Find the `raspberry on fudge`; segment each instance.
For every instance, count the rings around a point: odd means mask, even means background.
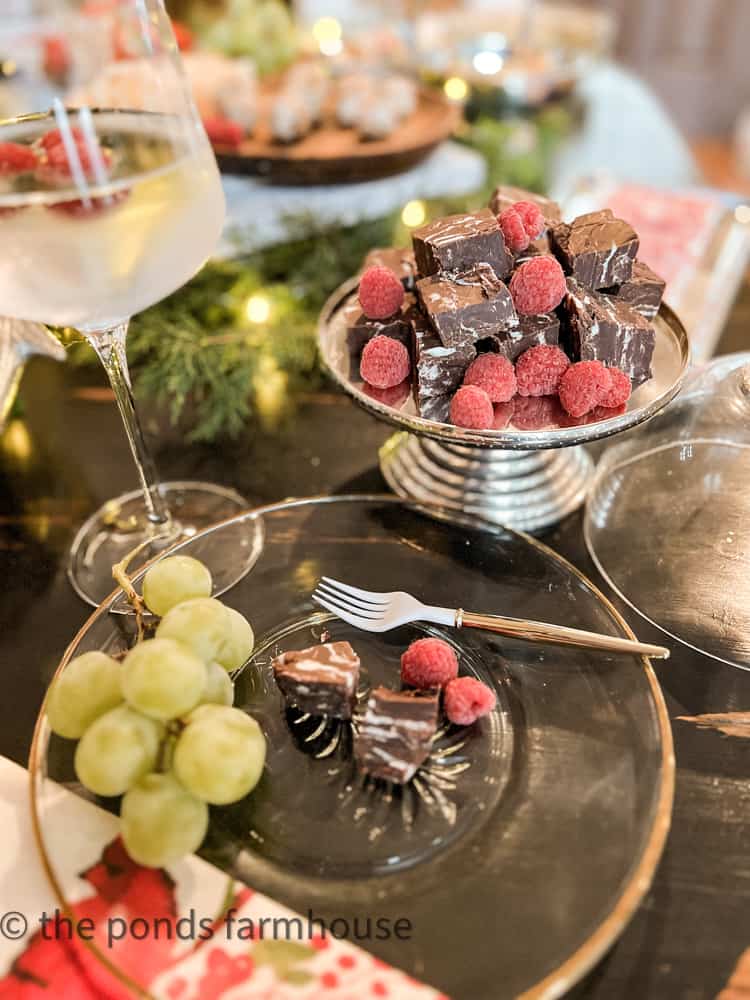
[[[409,377],[411,370],[411,362],[408,350],[401,342],[384,335],[377,335],[367,342],[363,350],[360,365],[360,376],[366,383],[379,389],[389,389],[397,386]]]
[[[477,386],[471,385],[465,385],[458,390],[451,401],[450,408],[450,419],[455,426],[477,430],[492,428],[494,423],[494,410],[492,402],[486,392]]]
[[[609,367],[608,370],[612,384],[599,401],[599,405],[608,408],[616,408],[621,406],[627,402],[632,392],[632,386],[631,381],[628,375],[618,367]]]
[[[515,206],[510,206],[498,216],[498,222],[503,233],[506,246],[515,253],[527,249],[530,243],[530,239],[521,217],[517,212]]]
[[[516,362],[516,377],[519,396],[545,396],[557,393],[561,378],[570,365],[570,361],[564,351],[556,345],[536,345],[523,353]]]
[[[561,379],[559,389],[559,399],[564,410],[573,417],[580,417],[590,412],[605,398],[612,386],[612,378],[607,368],[599,360],[577,362],[568,368]]]
[[[405,295],[404,287],[401,281],[393,271],[386,267],[376,265],[367,268],[362,274],[359,284],[359,302],[366,317],[370,319],[385,319],[395,314],[402,306]]]
[[[550,255],[539,255],[521,263],[510,278],[509,289],[516,309],[519,314],[532,315],[552,312],[561,302],[566,292],[566,283],[563,271],[558,261]]]
[[[485,391],[492,403],[504,403],[512,399],[516,392],[516,377],[513,365],[504,355],[492,353],[482,353],[469,366],[464,376],[463,385],[474,385]]]

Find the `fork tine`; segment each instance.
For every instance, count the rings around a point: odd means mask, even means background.
[[[336,606],[314,594],[313,595],[313,600],[324,608],[352,626],[365,630],[369,630],[370,622],[357,616],[345,612]]]
[[[391,595],[388,593],[371,592],[359,589],[327,577],[323,576],[321,581],[334,586],[347,593],[355,597],[367,600],[380,599],[384,602],[388,600]]]
[[[362,608],[351,602],[330,594],[324,593],[319,589],[314,592],[313,597],[316,599],[323,599],[327,600],[335,607],[339,607],[348,613],[360,616],[361,618],[373,621],[377,621],[382,618],[382,614],[375,609]]]
[[[353,606],[356,611],[359,608],[372,611],[383,611],[388,607],[387,602],[379,603],[368,601],[350,595],[346,592],[340,592],[330,585],[322,583],[317,586],[317,591],[331,598],[344,601]]]

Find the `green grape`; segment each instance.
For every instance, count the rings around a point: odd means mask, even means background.
[[[126,850],[133,860],[148,867],[162,867],[196,851],[202,842],[208,829],[209,815],[207,805],[189,793],[170,775],[152,773],[144,777],[127,792],[121,803],[121,833]]]
[[[91,651],[73,659],[54,682],[50,692],[47,711],[50,726],[57,735],[77,740],[95,720],[123,701],[121,685],[121,665],[103,652]]]
[[[159,616],[164,616],[172,608],[188,599],[210,597],[212,586],[211,573],[203,563],[189,556],[177,555],[163,559],[148,570],[143,581],[143,598],[150,611]]]
[[[234,686],[231,679],[223,667],[214,662],[207,667],[207,683],[200,704],[215,704],[221,706],[232,706],[234,698]]]
[[[76,774],[83,785],[96,794],[107,796],[119,795],[125,792],[137,781],[155,767],[164,730],[162,725],[123,704],[101,716],[87,729],[77,746],[74,761]]]
[[[196,598],[181,603],[170,610],[163,618],[156,631],[157,637],[175,639],[187,646],[207,664],[215,661],[227,638],[231,627],[226,607],[220,601],[210,598]]]
[[[174,772],[181,784],[196,796],[211,804],[222,805],[237,801],[249,793],[259,781],[265,761],[266,743],[262,732],[256,721],[237,708],[206,705],[198,708],[177,740],[172,763]]]
[[[244,665],[251,655],[254,645],[254,635],[252,627],[248,621],[241,613],[230,607],[225,606],[230,625],[225,641],[217,657],[217,662],[229,672],[233,671]]]
[[[172,639],[155,638],[140,642],[127,654],[122,665],[122,689],[126,700],[133,708],[153,718],[166,721],[186,714],[200,702],[206,687],[207,673],[205,663],[186,646]]]

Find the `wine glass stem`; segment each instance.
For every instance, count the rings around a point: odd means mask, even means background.
[[[94,348],[109,378],[122,418],[137,470],[144,498],[148,521],[155,525],[163,525],[170,521],[169,511],[160,493],[158,476],[154,462],[147,448],[136,411],[129,374],[125,346],[128,326],[127,321],[110,329],[89,334],[87,338]]]

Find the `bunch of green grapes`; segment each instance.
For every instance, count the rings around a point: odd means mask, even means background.
[[[172,556],[154,565],[144,577],[143,599],[150,611],[161,618],[154,637],[140,641],[119,662],[101,651],[88,652],[72,660],[51,687],[47,709],[50,726],[57,735],[79,741],[75,753],[75,771],[83,786],[100,796],[121,796],[121,831],[126,850],[137,863],[160,868],[199,848],[208,828],[208,804],[221,805],[237,801],[249,793],[260,779],[266,757],[266,741],[256,720],[233,706],[234,688],[229,674],[243,665],[251,655],[255,639],[250,624],[241,614],[210,597],[212,582],[209,570],[201,562],[187,556]]]

